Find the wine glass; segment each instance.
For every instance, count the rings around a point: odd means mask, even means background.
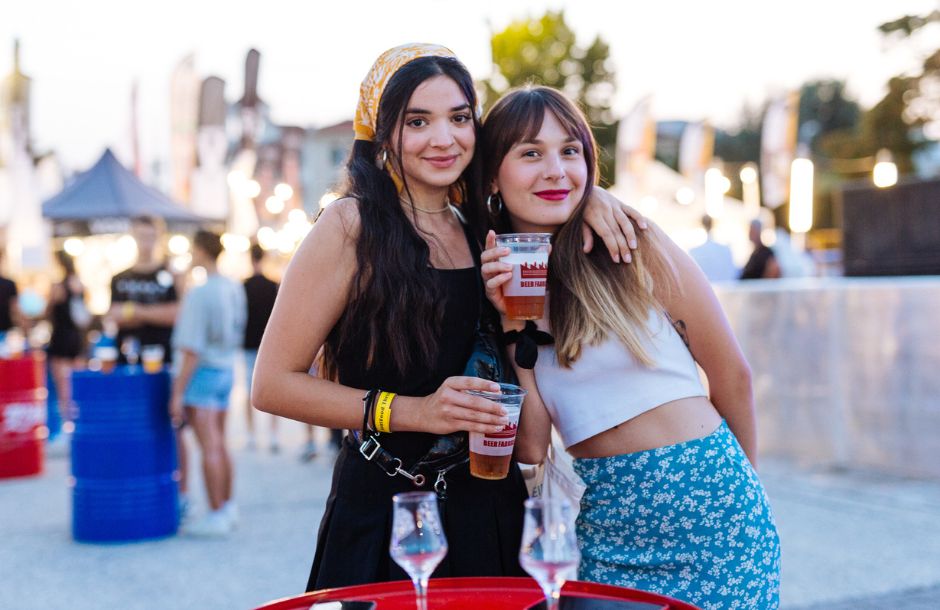
[[[519,555],[520,565],[539,583],[546,597],[546,610],[557,610],[562,586],[570,578],[574,578],[580,561],[580,554],[577,544],[574,523],[575,512],[571,504],[563,498],[531,498],[525,501],[524,527]]]
[[[393,522],[390,546],[390,554],[394,561],[408,573],[415,587],[417,607],[421,610],[427,610],[427,588],[430,575],[446,554],[448,549],[439,514],[436,494],[432,492],[410,492],[393,495]]]
[[[132,367],[137,365],[139,358],[140,343],[137,338],[128,336],[130,337],[125,337],[121,344],[120,349],[125,358],[126,362]]]

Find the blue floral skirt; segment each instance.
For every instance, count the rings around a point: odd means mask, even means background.
[[[723,422],[713,433],[703,438],[656,449],[604,458],[575,459],[572,466],[586,484],[576,528],[582,555],[579,579],[652,591],[686,601],[706,610],[774,609],[779,606],[780,545],[774,518],[762,485],[729,427]]]

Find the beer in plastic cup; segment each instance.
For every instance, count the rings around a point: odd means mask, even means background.
[[[114,346],[99,346],[95,348],[95,357],[101,362],[101,371],[104,373],[112,373],[117,363],[118,355],[118,349]]]
[[[8,331],[3,339],[5,356],[11,359],[17,359],[23,356],[26,341],[24,335],[17,329],[15,328]]]
[[[141,360],[143,367],[145,373],[158,373],[163,369],[165,351],[163,345],[144,345],[141,350]]]
[[[501,431],[492,433],[469,432],[470,449],[469,453],[471,474],[478,478],[494,480],[504,479],[508,474],[523,401],[527,391],[515,385],[500,383],[500,393],[471,390],[467,390],[468,394],[482,397],[497,403],[506,411],[509,421]]]
[[[502,286],[508,317],[514,320],[534,320],[543,317],[545,297],[550,239],[551,235],[547,233],[514,233],[495,236],[497,247],[510,247],[510,255],[502,257],[499,261],[513,265],[512,279]]]

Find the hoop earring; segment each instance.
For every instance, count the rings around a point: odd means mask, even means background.
[[[486,201],[486,206],[491,216],[496,216],[500,214],[503,208],[503,202],[498,192],[490,194]],[[497,206],[495,210],[493,208],[493,204],[494,196]]]
[[[376,159],[375,164],[378,170],[384,170],[387,164],[388,156],[388,150],[383,148],[382,153],[380,157]]]

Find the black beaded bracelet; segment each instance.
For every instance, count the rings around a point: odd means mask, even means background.
[[[363,403],[363,416],[362,433],[365,438],[367,432],[371,432],[373,434],[377,434],[374,428],[374,411],[376,400],[380,392],[378,389],[369,389],[362,399]]]

